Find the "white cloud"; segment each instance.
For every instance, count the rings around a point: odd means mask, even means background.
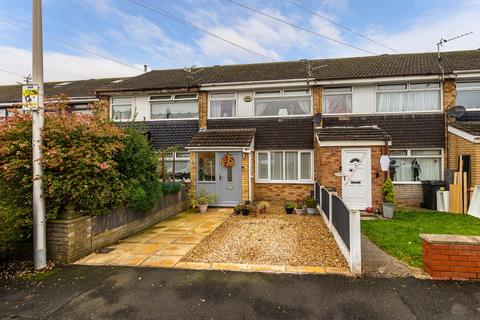
[[[46,51],[44,54],[44,69],[45,81],[54,81],[84,79],[108,77],[120,77],[137,75],[141,72],[119,64],[97,57],[68,55],[63,53]],[[0,61],[3,61],[6,69],[26,75],[31,74],[31,52],[27,50],[4,46],[0,46]],[[13,84],[17,81],[22,81],[21,75],[14,75],[0,71],[0,84]],[[136,65],[137,68],[142,69],[142,66]]]

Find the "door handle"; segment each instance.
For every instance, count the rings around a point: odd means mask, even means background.
[[[221,181],[222,177],[223,176],[219,175],[219,181]]]

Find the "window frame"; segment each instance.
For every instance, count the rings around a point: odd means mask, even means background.
[[[135,98],[132,96],[113,96],[111,97],[110,98],[110,111],[111,119],[115,122],[125,122],[132,121],[134,117],[134,112]],[[131,100],[131,114],[129,119],[116,119],[112,116],[114,115],[113,109],[115,105],[121,106],[125,106],[126,105],[125,103],[121,103],[115,104],[114,101],[116,99],[120,99],[123,98],[130,98]]]
[[[235,91],[214,91],[209,93],[208,97],[208,108],[207,112],[208,116],[208,119],[225,119],[238,118],[238,112],[239,114],[238,105],[238,93]],[[213,117],[211,114],[211,101],[234,101],[234,114],[230,117]],[[219,94],[233,94],[231,93],[235,94],[233,98],[213,98],[212,95]]]
[[[416,158],[435,158],[440,159],[440,164],[441,168],[440,175],[440,180],[444,179],[445,167],[444,168],[445,162],[445,157],[444,148],[409,148],[411,149],[405,148],[393,148],[388,152],[395,151],[407,151],[407,155],[391,156],[389,153],[389,157],[391,160],[396,158],[399,159],[403,159],[407,158],[411,159]],[[422,155],[412,156],[412,151],[427,151],[429,150],[436,151],[440,151],[440,155]],[[392,179],[393,184],[403,185],[416,184],[422,184],[422,181],[393,181]]]
[[[261,150],[255,151],[255,183],[272,184],[312,184],[314,181],[314,150],[304,149],[300,150],[294,149],[286,149],[284,150]],[[271,165],[272,153],[276,152],[283,152],[282,160],[283,158],[283,180],[271,180]],[[297,180],[287,180],[286,177],[286,152],[297,152]],[[301,154],[308,153],[310,154],[310,179],[301,179],[302,168],[301,165]],[[266,179],[259,178],[259,154],[267,154],[267,169],[268,173]]]
[[[480,96],[480,79],[476,79],[478,80],[471,80],[457,81],[456,84],[456,101],[458,98],[458,93],[459,91],[468,92],[475,91],[479,93]],[[478,84],[478,86],[472,87],[460,88],[458,87],[458,83],[474,83]],[[480,105],[477,107],[473,108],[469,108],[465,107],[467,111],[480,111]]]
[[[186,120],[199,120],[199,114],[198,93],[175,93],[177,94],[171,93],[173,94],[166,94],[150,95],[147,100],[149,104],[149,117],[150,121],[165,121]],[[196,101],[197,113],[197,117],[187,118],[178,118],[160,119],[152,117],[152,104],[159,104],[166,103],[175,104],[175,102],[184,102],[186,101]],[[159,99],[154,97],[169,97],[169,99]],[[185,98],[181,96],[194,96],[194,97]]]
[[[341,113],[332,113],[324,112],[324,115],[346,115],[355,114],[354,110],[353,109],[353,103],[354,87],[352,86],[325,86],[327,87],[323,87],[322,94],[323,92],[322,101],[322,109],[326,109],[326,105],[325,101],[326,96],[341,95],[350,94],[352,103],[351,110],[352,108],[351,112]],[[325,91],[325,89],[334,89],[337,88],[350,88],[350,91],[338,92],[332,92],[330,93]]]
[[[302,117],[309,117],[313,115],[313,98],[312,91],[310,87],[291,87],[293,88],[271,89],[266,89],[254,90],[253,94],[252,105],[252,117],[257,118],[269,118]],[[267,102],[276,99],[295,100],[295,98],[309,98],[310,102],[310,111],[308,114],[286,115],[256,115],[256,109],[255,107],[257,99],[267,101]],[[305,91],[305,94],[293,95],[285,95],[285,91]],[[264,92],[279,92],[279,94],[274,94],[262,96],[258,96],[258,93],[262,93]]]
[[[443,82],[439,81],[412,81],[410,82],[379,83],[375,84],[375,105],[374,114],[393,114],[416,113],[443,113],[443,93]],[[440,99],[439,100],[439,105],[437,110],[408,111],[382,112],[378,111],[378,93],[398,93],[419,92],[423,91],[438,91]],[[440,85],[436,88],[418,89],[412,89],[411,86],[413,84],[427,84],[430,83],[437,83]],[[390,85],[405,85],[405,89],[397,90],[379,90],[379,87],[384,86],[388,86]]]

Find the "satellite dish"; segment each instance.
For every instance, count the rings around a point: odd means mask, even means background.
[[[313,122],[316,124],[320,124],[322,120],[322,114],[320,113],[316,113],[313,117]]]
[[[454,106],[447,111],[447,115],[450,117],[456,118],[457,119],[462,117],[466,112],[466,108],[463,106]]]

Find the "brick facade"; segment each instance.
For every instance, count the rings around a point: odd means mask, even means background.
[[[189,153],[190,159],[190,193],[192,196],[196,196],[196,192],[197,174],[197,162],[196,158],[198,153],[192,152]]]
[[[423,184],[394,184],[394,190],[396,198],[397,203],[405,206],[420,207],[423,202]]]
[[[423,239],[423,256],[423,269],[435,279],[442,280],[480,280],[480,238],[476,237],[449,235],[420,235]]]
[[[242,164],[241,162],[242,168],[242,172],[241,177],[242,183],[241,181],[242,195],[242,201],[252,200],[253,199],[249,199],[249,163],[251,154],[245,153],[243,153],[242,156]]]
[[[202,129],[206,129],[207,127],[208,107],[208,92],[202,91],[200,91],[198,95],[199,111],[199,128]]]
[[[470,187],[477,185],[480,185],[480,144],[476,144],[463,138],[449,132],[448,137],[449,150],[448,167],[457,170],[458,168],[458,159],[460,155],[470,155],[471,159],[471,182]]]
[[[313,114],[322,113],[323,99],[323,87],[321,86],[312,86],[312,94],[313,110]]]
[[[317,172],[317,177],[320,184],[326,187],[331,187],[335,188],[340,197],[342,194],[342,177],[335,176],[335,173],[341,172],[342,162],[342,147],[320,147],[316,149],[316,160],[315,164]],[[380,158],[383,153],[383,147],[379,146],[374,146],[369,148],[371,149],[371,176],[372,198],[372,208],[380,208],[383,202],[382,187],[385,180],[385,173],[381,171],[380,162]]]
[[[310,196],[314,190],[313,184],[293,184],[287,183],[283,184],[263,183],[256,183],[254,191],[255,191],[255,200],[260,201],[264,200],[269,201],[278,202],[282,203],[286,201],[302,201],[306,197]]]

